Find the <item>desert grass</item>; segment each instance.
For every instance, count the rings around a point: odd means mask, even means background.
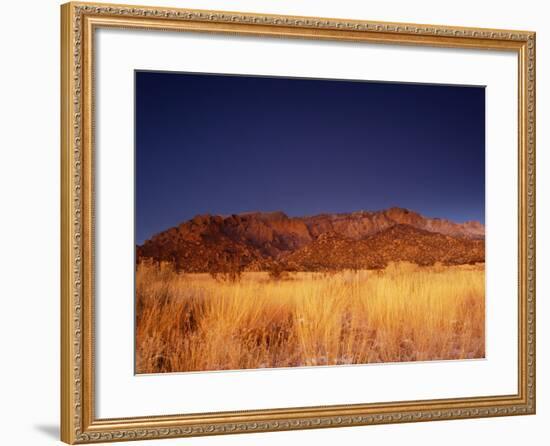
[[[483,358],[485,353],[484,332],[485,296],[484,265],[419,267],[408,263],[392,264],[382,271],[343,271],[336,273],[294,273],[276,281],[266,273],[244,273],[238,281],[218,281],[207,274],[176,273],[168,264],[158,266],[142,262],[137,268],[136,287],[136,373],[151,373],[373,363],[389,362]]]

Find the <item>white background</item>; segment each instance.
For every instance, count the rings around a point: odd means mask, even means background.
[[[0,180],[1,202],[0,236],[2,241],[0,295],[5,306],[0,313],[1,370],[0,391],[3,444],[55,444],[58,430],[59,392],[59,73],[59,14],[57,1],[30,1],[4,5],[1,42],[2,64],[0,87]],[[170,441],[174,443],[204,445],[336,443],[351,444],[379,443],[390,444],[409,443],[462,445],[466,442],[477,444],[487,441],[513,445],[526,440],[542,445],[550,415],[550,392],[544,376],[548,374],[548,342],[550,330],[547,318],[549,307],[545,297],[550,292],[548,275],[541,274],[549,267],[548,247],[549,205],[544,203],[550,184],[543,174],[550,166],[548,151],[550,133],[544,123],[550,120],[550,97],[545,79],[550,78],[548,47],[550,36],[547,27],[549,15],[545,10],[545,2],[531,2],[523,8],[518,2],[492,1],[464,1],[457,3],[422,1],[365,2],[364,6],[352,1],[289,0],[259,1],[160,1],[147,0],[148,4],[351,18],[535,30],[538,34],[537,75],[538,143],[538,309],[538,412],[537,416],[459,421],[232,436]],[[157,444],[171,444],[165,440]]]
[[[307,406],[513,394],[517,392],[517,200],[499,200],[500,196],[515,197],[517,192],[517,56],[512,53],[298,40],[223,36],[218,35],[101,29],[97,34],[96,148],[97,194],[95,203],[97,236],[95,241],[97,270],[96,291],[96,356],[97,374],[96,415],[100,418]],[[134,222],[133,196],[134,174],[134,71],[139,69],[309,77],[361,79],[471,85],[486,85],[487,119],[486,123],[487,155],[486,190],[487,276],[486,360],[438,361],[394,364],[213,372],[134,376],[134,316],[133,312],[134,238],[131,229]]]

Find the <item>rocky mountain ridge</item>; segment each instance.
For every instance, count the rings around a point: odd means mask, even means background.
[[[282,212],[256,212],[226,216],[214,215],[199,215],[188,221],[155,235],[136,249],[138,262],[146,258],[156,261],[168,261],[174,263],[180,270],[191,272],[222,272],[228,269],[251,270],[265,270],[277,265],[282,268],[301,271],[352,268],[381,268],[391,261],[405,260],[426,265],[438,262],[449,264],[484,262],[484,226],[477,222],[456,223],[445,219],[429,218],[411,210],[400,208],[391,208],[381,211],[363,211],[344,214],[323,214],[306,217],[289,217]]]

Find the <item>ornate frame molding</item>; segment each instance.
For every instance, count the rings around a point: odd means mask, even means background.
[[[70,444],[300,429],[531,414],[535,413],[535,36],[533,32],[302,17],[83,3],[63,4],[61,26],[61,123],[61,219],[62,223],[61,264],[61,352],[61,439]],[[99,27],[136,28],[190,32],[209,32],[287,37],[294,38],[344,40],[511,51],[517,53],[519,65],[519,134],[518,143],[519,165],[519,281],[518,294],[519,316],[518,394],[455,399],[314,407],[117,419],[95,419],[94,414],[93,247],[93,115],[93,32]]]

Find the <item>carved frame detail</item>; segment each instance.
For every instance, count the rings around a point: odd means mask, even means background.
[[[68,443],[85,443],[316,428],[531,414],[535,413],[535,33],[531,32],[302,17],[80,3],[69,3],[62,6],[61,45],[62,82],[61,95],[62,146],[61,150],[62,288],[62,351],[61,438]],[[93,144],[93,31],[98,27],[137,28],[189,32],[213,32],[298,38],[364,41],[383,43],[490,49],[517,52],[519,65],[519,137],[518,141],[519,165],[519,282],[518,291],[519,321],[518,394],[487,397],[388,403],[295,408],[207,414],[200,414],[102,420],[94,418],[93,363],[93,174],[92,170]]]

